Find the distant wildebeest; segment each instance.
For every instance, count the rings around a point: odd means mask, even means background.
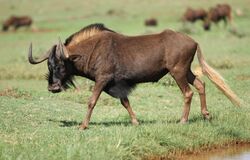
[[[111,9],[107,11],[107,14],[110,15],[114,15],[115,14],[115,10]]]
[[[147,26],[157,26],[158,22],[157,23],[157,19],[153,18],[149,18],[151,19],[146,19],[144,23],[146,27]]]
[[[32,21],[31,17],[27,16],[11,16],[11,17],[7,19],[7,20],[3,22],[3,25],[2,30],[4,31],[6,31],[11,27],[15,28],[13,29],[16,30],[20,27],[27,26],[25,27],[30,27],[32,23]]]
[[[201,20],[203,21],[205,20],[207,16],[207,12],[203,9],[197,9],[187,8],[187,9],[184,14],[182,18],[182,21],[185,22],[189,22],[193,23],[197,21],[197,20]]]
[[[201,107],[201,112],[204,118],[209,118],[209,113],[207,109],[204,83],[193,74],[190,67],[196,52],[197,52],[198,59],[204,74],[208,76],[211,80],[234,104],[238,105],[239,103],[236,96],[225,83],[220,75],[206,63],[198,43],[184,34],[175,32],[171,30],[166,30],[158,34],[138,36],[126,36],[115,32],[107,28],[102,24],[92,24],[75,33],[65,40],[64,45],[59,39],[59,43],[55,45],[42,56],[37,59],[32,57],[32,44],[30,45],[28,59],[31,64],[37,64],[47,60],[48,68],[49,72],[47,76],[48,84],[48,90],[54,93],[67,89],[70,85],[74,85],[72,78],[75,76],[82,76],[94,81],[95,83],[92,94],[88,102],[88,110],[85,118],[80,126],[80,129],[85,129],[88,127],[92,112],[101,93],[103,91],[112,96],[120,99],[121,104],[126,108],[131,118],[132,124],[137,125],[138,121],[129,103],[128,96],[137,83],[152,82],[156,82],[169,72],[174,79],[181,90],[184,97],[184,108],[182,117],[180,122],[184,123],[188,121],[190,106],[193,94],[189,84],[193,85],[198,91],[200,97]]]
[[[208,15],[205,21],[204,22],[203,26],[204,30],[210,30],[211,24],[213,21],[216,24],[218,24],[219,21],[223,20],[225,24],[225,26],[227,25],[227,21],[232,22],[232,13],[230,5],[226,4],[220,4],[216,5],[216,7],[210,8],[209,13],[208,11]]]

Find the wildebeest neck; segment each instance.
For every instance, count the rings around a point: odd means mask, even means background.
[[[98,54],[103,54],[99,51],[96,51],[100,49],[99,44],[101,39],[95,38],[92,39],[86,40],[79,43],[73,46],[67,46],[65,47],[69,50],[70,56],[69,54],[69,59],[73,64],[77,71],[76,74],[79,75],[90,78],[90,79],[94,79],[94,76],[92,71],[95,70],[95,63],[92,62],[92,59],[96,59],[98,56]]]
[[[110,32],[115,33],[115,32],[107,28],[102,24],[92,24],[71,35],[71,36],[66,39],[65,44],[64,44],[69,51],[70,55],[70,60],[74,63],[75,67],[78,70],[77,74],[82,75],[91,79],[94,79],[93,75],[89,75],[92,69],[93,71],[94,67],[91,63],[91,60],[94,53],[98,53],[94,50],[96,50],[99,44],[99,38],[95,38],[105,32]]]

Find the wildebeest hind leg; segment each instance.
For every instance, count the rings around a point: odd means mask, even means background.
[[[188,82],[194,86],[197,90],[199,94],[201,107],[201,112],[205,119],[210,119],[209,113],[207,109],[206,100],[205,87],[205,83],[203,82],[199,79],[190,71],[188,73]]]
[[[187,79],[186,74],[180,73],[180,72],[175,74],[171,73],[171,74],[175,80],[177,84],[181,90],[183,94],[184,98],[184,102],[183,113],[181,118],[180,123],[186,123],[188,120],[189,113],[190,111],[190,107],[192,99],[193,93],[188,83]]]
[[[125,108],[128,112],[131,118],[131,121],[133,125],[138,125],[139,123],[135,115],[135,114],[132,109],[129,102],[128,98],[126,97],[127,98],[122,98],[120,99],[121,103]]]

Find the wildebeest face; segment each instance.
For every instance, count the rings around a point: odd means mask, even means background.
[[[8,30],[8,26],[4,25],[3,24],[2,31],[7,31]]]
[[[61,58],[56,56],[57,55],[59,55],[55,53],[57,52],[58,52],[58,49],[56,49],[56,52],[55,51],[51,53],[48,59],[48,68],[49,72],[47,76],[48,82],[48,90],[54,93],[56,93],[62,91],[64,88],[64,84],[67,78],[66,68],[64,62]]]
[[[68,52],[65,46],[64,46],[60,40],[58,45],[54,45],[47,53],[38,60],[34,60],[32,56],[32,45],[30,46],[29,55],[29,62],[32,64],[37,64],[42,62],[46,60],[47,59],[48,70],[49,70],[48,74],[46,74],[46,78],[48,81],[48,90],[52,92],[53,93],[57,93],[68,88],[71,84],[74,88],[75,86],[72,79],[73,77],[71,67],[72,69],[72,64],[68,59]]]
[[[210,31],[211,22],[210,24],[209,20],[205,20],[203,26],[204,30],[208,31],[209,29]]]
[[[62,91],[63,90],[67,89],[71,85],[75,87],[75,86],[72,79],[73,77],[71,72],[70,69],[72,67],[66,56],[67,55],[67,51],[65,47],[62,43],[59,43],[59,45],[53,47],[51,54],[49,55],[48,62],[48,68],[49,72],[46,76],[46,77],[48,81],[48,90],[52,92],[53,93],[57,93]]]

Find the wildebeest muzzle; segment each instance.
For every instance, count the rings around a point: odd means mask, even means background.
[[[48,91],[52,92],[53,93],[57,93],[62,91],[62,88],[60,83],[58,82],[59,83],[54,83],[49,85],[48,87]]]

